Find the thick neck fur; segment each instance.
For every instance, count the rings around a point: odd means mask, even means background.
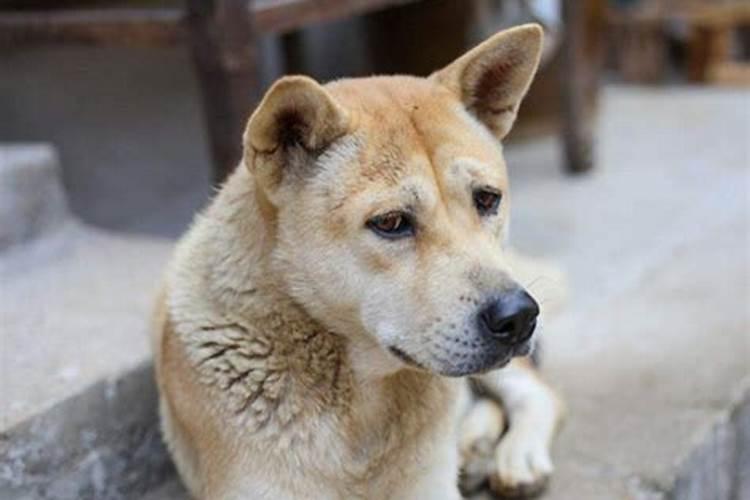
[[[170,312],[174,330],[185,344],[189,359],[198,372],[200,380],[228,396],[223,413],[233,414],[243,426],[275,438],[293,422],[325,421],[333,428],[352,434],[349,443],[381,442],[383,456],[387,455],[387,448],[416,440],[425,419],[448,412],[453,394],[447,381],[425,373],[369,366],[366,361],[375,347],[372,342],[359,337],[350,338],[328,331],[291,300],[269,269],[269,257],[273,248],[273,212],[256,192],[253,177],[242,165],[232,176],[212,204],[197,220],[189,233],[178,246],[168,283]]]

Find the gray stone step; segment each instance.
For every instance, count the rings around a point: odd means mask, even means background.
[[[189,500],[189,496],[184,487],[178,478],[173,477],[148,493],[143,498],[143,500]]]
[[[0,498],[122,498],[161,481],[170,469],[156,425],[156,395],[150,370],[148,320],[160,274],[172,242],[109,234],[83,225],[69,215],[59,177],[59,168],[53,149],[39,145],[0,147],[0,249],[0,360]]]

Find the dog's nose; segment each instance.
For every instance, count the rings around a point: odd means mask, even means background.
[[[536,301],[522,288],[517,288],[503,294],[498,298],[489,303],[478,315],[479,328],[482,333],[508,345],[516,345],[524,342],[530,338],[536,325],[536,319],[539,313],[539,307]]]

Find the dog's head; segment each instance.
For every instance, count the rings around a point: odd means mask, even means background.
[[[271,264],[293,298],[315,318],[341,334],[364,335],[376,342],[385,359],[452,376],[478,373],[502,366],[514,355],[527,354],[538,311],[537,303],[514,280],[504,258],[503,243],[507,230],[510,200],[505,165],[499,140],[509,132],[538,64],[543,33],[537,25],[526,25],[499,33],[427,79],[398,76],[342,80],[322,86],[307,77],[283,77],[269,91],[250,119],[245,135],[245,163],[253,174],[263,209],[275,229]]]

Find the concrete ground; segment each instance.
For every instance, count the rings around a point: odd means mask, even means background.
[[[613,88],[606,90],[600,122],[597,172],[576,180],[548,174],[547,163],[557,164],[553,144],[529,144],[510,153],[515,184],[512,240],[523,250],[557,259],[567,270],[571,287],[569,307],[547,330],[544,343],[544,372],[563,391],[570,407],[570,416],[554,452],[558,468],[549,498],[642,498],[675,490],[675,477],[685,482],[683,467],[713,424],[717,426],[743,386],[747,390],[750,372],[750,94],[747,90]],[[743,496],[711,496],[708,490],[696,498],[750,498],[750,462],[731,465],[744,473]],[[714,481],[721,482],[722,471],[714,470]]]
[[[0,146],[0,498],[70,499],[75,498],[121,498],[160,482],[171,470],[156,424],[156,393],[150,366],[149,318],[161,272],[172,247],[171,240],[119,235],[83,225],[69,213],[54,149],[43,145]]]
[[[571,412],[553,451],[557,470],[546,499],[657,498],[750,499],[750,269],[750,93],[746,90],[610,87],[605,90],[599,128],[597,171],[575,179],[560,174],[559,148],[553,140],[534,141],[507,149],[513,187],[514,215],[511,240],[523,252],[556,260],[567,269],[570,289],[567,307],[544,329],[543,371],[565,396]],[[123,227],[162,227],[164,215],[123,195],[119,200]],[[113,335],[102,349],[142,351],[144,345],[124,335]],[[149,500],[185,498],[177,483],[168,483],[151,493]],[[132,252],[110,253],[111,266],[132,270],[138,258]],[[541,276],[529,288],[543,299],[556,284]],[[202,186],[184,188],[186,199],[199,199]],[[92,197],[76,210],[96,211],[96,200]],[[142,172],[145,166],[136,164],[124,177]],[[98,295],[107,293],[91,279]]]

